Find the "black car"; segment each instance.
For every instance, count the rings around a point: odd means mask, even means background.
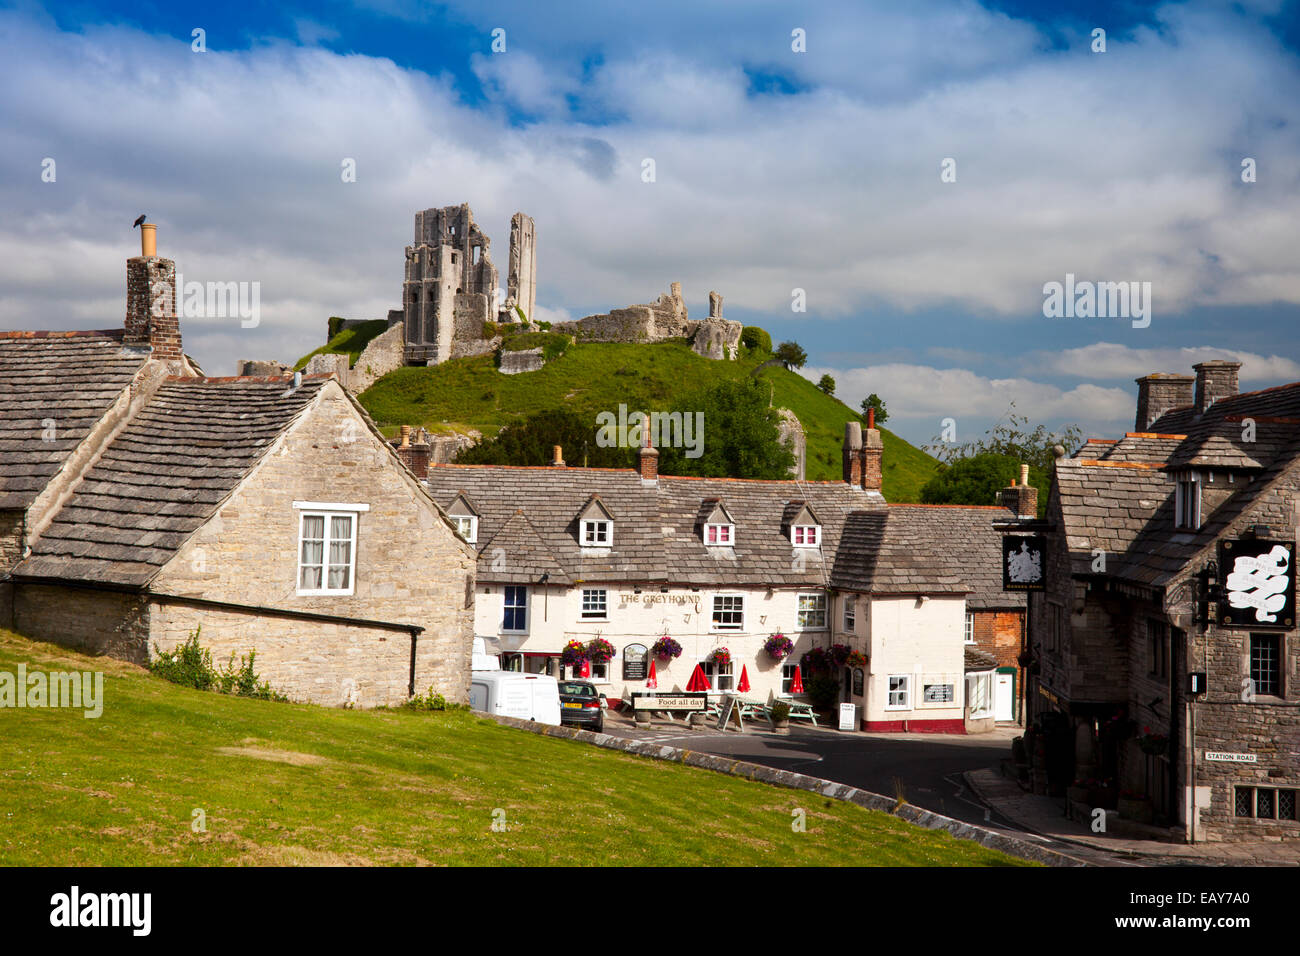
[[[603,733],[604,719],[604,710],[607,705],[604,697],[591,682],[579,680],[563,680],[558,682],[561,723],[580,725]]]

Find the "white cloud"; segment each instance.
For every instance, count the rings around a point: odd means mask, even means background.
[[[1243,363],[1238,376],[1244,389],[1253,387],[1251,382],[1263,382],[1269,385],[1300,380],[1300,362],[1280,355],[1266,356],[1244,351],[1205,346],[1199,347],[1138,349],[1115,343],[1102,343],[1027,357],[1035,366],[1070,377],[1086,377],[1094,380],[1133,379],[1155,372],[1194,374],[1192,367],[1196,363],[1213,360],[1232,360]]]

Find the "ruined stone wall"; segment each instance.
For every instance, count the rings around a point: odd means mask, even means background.
[[[361,353],[348,375],[344,384],[354,395],[363,392],[381,377],[403,366],[405,347],[403,327],[390,327],[387,331],[373,339]]]
[[[467,699],[472,635],[472,603],[475,557],[382,439],[373,434],[339,387],[329,383],[306,412],[216,513],[159,573],[154,590],[230,603],[291,609],[359,619],[419,625],[426,629],[418,643],[416,686],[421,693],[430,687],[453,701]],[[337,629],[330,638],[317,623],[281,620],[264,633],[276,635],[276,654],[266,653],[262,676],[274,685],[297,665],[292,663],[310,652],[320,659],[312,678],[328,691],[321,703],[338,703],[334,681],[344,679],[333,659],[340,656],[352,662],[351,678],[377,688],[407,687],[407,663],[398,668],[394,645],[405,639],[398,631],[381,643],[376,635]],[[358,514],[353,595],[298,595],[297,586],[300,511],[294,501],[369,504],[369,510]],[[230,633],[213,634],[211,640],[232,649],[252,633],[241,626]],[[213,628],[227,619],[214,617]],[[259,664],[265,655],[259,644]]]

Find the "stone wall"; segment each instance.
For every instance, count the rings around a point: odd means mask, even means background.
[[[532,349],[502,352],[499,372],[510,375],[540,370],[545,364],[543,357],[543,349],[539,347]]]
[[[422,693],[430,688],[456,702],[467,699],[472,636],[474,552],[455,532],[381,437],[373,433],[341,389],[333,383],[324,387],[302,418],[279,440],[256,469],[160,572],[154,590],[222,602],[299,610],[344,617],[423,626],[425,630],[418,643],[415,687]],[[409,647],[402,633],[326,628],[316,623],[275,621],[275,656],[257,646],[263,677],[275,685],[282,679],[317,682],[325,695],[317,702],[335,705],[342,673],[333,662],[309,674],[297,669],[306,652],[290,648],[295,639],[321,658],[353,660],[355,681],[376,691],[408,686],[409,658],[398,662],[397,643]],[[299,595],[296,589],[300,511],[292,503],[302,501],[369,504],[369,510],[358,515],[353,595]],[[257,635],[231,623],[232,633],[216,633],[227,619],[216,616],[203,630],[208,640],[242,653],[241,642]],[[363,707],[380,701],[362,699]]]
[[[0,579],[21,559],[23,546],[25,510],[14,509],[12,510],[0,510]],[[0,626],[12,627],[12,587],[6,582],[0,580]]]
[[[791,475],[800,480],[806,480],[806,438],[804,430],[797,417],[790,409],[781,408],[777,410],[780,418],[778,425],[779,441],[787,446],[794,455],[795,461],[791,468]]]
[[[60,645],[86,654],[109,656],[140,665],[147,664],[151,650],[149,638],[149,607],[142,595],[64,586],[15,583],[13,590],[13,629],[27,637]]]
[[[383,333],[370,341],[360,355],[351,370],[345,385],[353,394],[359,394],[368,388],[381,377],[403,366],[404,362],[404,333],[403,326],[391,326]]]

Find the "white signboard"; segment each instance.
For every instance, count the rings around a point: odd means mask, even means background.
[[[1257,756],[1253,754],[1232,753],[1222,752],[1210,752],[1206,751],[1204,756],[1207,761],[1244,763],[1253,763],[1257,762]]]
[[[841,703],[839,711],[839,720],[838,729],[842,731],[851,731],[856,730],[857,726],[856,715],[856,705],[849,703]]]

